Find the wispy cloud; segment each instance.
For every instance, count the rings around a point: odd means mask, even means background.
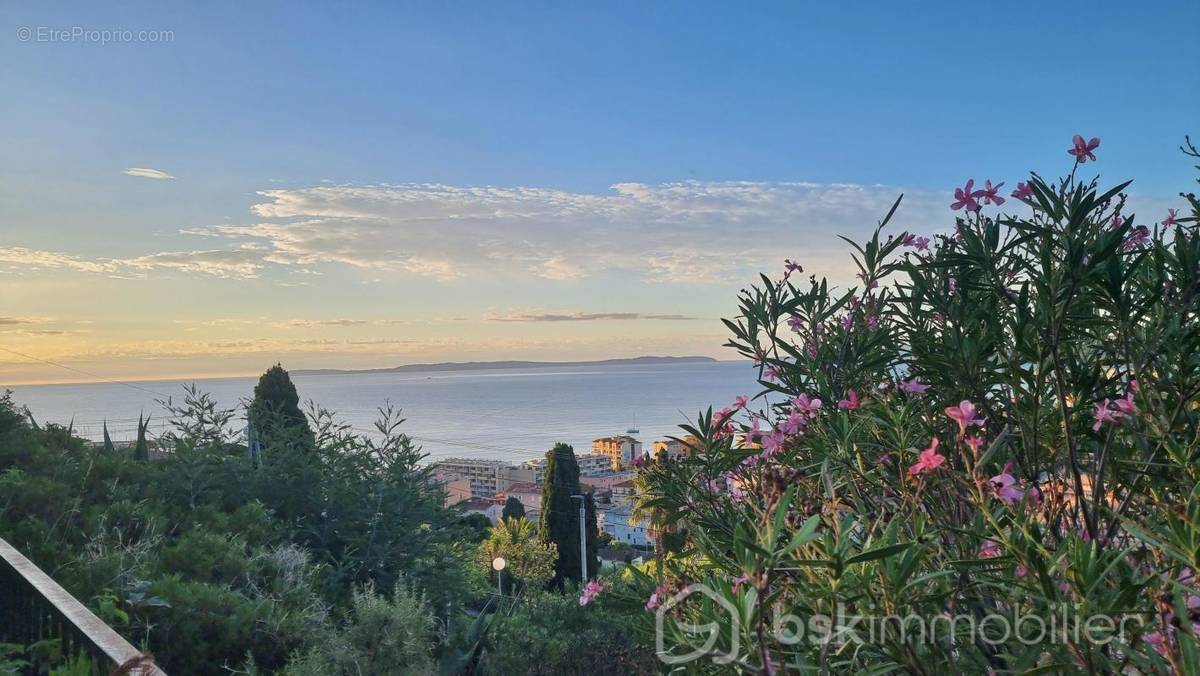
[[[504,314],[490,313],[484,318],[488,321],[505,322],[565,322],[588,321],[617,320],[694,320],[699,318],[675,314],[646,314],[634,312],[590,312],[548,313],[532,313],[521,312]]]
[[[284,328],[302,328],[325,327],[340,327],[365,325],[369,323],[367,320],[357,319],[326,319],[322,320],[306,319],[295,319],[277,323],[276,326]]]
[[[176,177],[157,169],[140,167],[131,167],[125,169],[122,173],[129,176],[159,180],[174,180]]]
[[[0,317],[0,326],[14,326],[31,324],[36,323],[36,320],[26,318],[10,317]]]
[[[34,250],[21,247],[0,247],[0,263],[8,263],[36,269],[68,269],[82,272],[99,273],[107,273],[116,272],[117,266],[112,261],[98,260],[90,260],[66,254],[55,252]]]
[[[155,253],[123,259],[105,258],[89,259],[59,252],[29,249],[21,247],[0,247],[0,263],[8,263],[34,269],[62,269],[90,273],[100,273],[115,276],[140,276],[151,270],[170,270],[228,278],[253,278],[264,265],[263,252],[248,248],[240,248]]]
[[[902,189],[887,186],[768,182],[692,182],[653,184],[615,183],[607,193],[594,194],[525,187],[465,187],[431,184],[349,186],[339,185],[261,191],[265,201],[252,207],[263,223],[215,226],[212,231],[243,241],[257,241],[270,247],[265,260],[282,265],[341,264],[365,269],[398,270],[445,281],[474,275],[529,275],[556,280],[575,280],[608,272],[625,272],[647,281],[705,283],[738,279],[786,253],[793,256],[842,251],[835,234],[861,235],[875,225]],[[945,195],[915,192],[908,197],[896,227],[923,230],[945,221]]]
[[[571,284],[606,275],[646,282],[681,284],[727,283],[752,279],[756,272],[778,269],[784,257],[799,259],[809,271],[849,282],[852,275],[847,248],[836,236],[866,237],[901,192],[906,196],[892,224],[892,232],[943,233],[954,226],[947,193],[907,190],[896,186],[791,182],[689,182],[654,184],[619,182],[603,193],[572,192],[533,187],[465,187],[434,184],[330,185],[261,191],[262,201],[251,208],[259,222],[187,228],[185,234],[207,235],[206,244],[228,244],[203,250],[149,253],[127,258],[86,259],[62,253],[0,247],[0,262],[119,275],[143,275],[154,269],[238,279],[258,278],[271,269],[310,273],[323,273],[319,266],[341,266],[370,271],[374,282],[391,272],[444,281],[531,277]],[[581,321],[568,315],[539,321]],[[1155,197],[1141,202],[1165,203]]]

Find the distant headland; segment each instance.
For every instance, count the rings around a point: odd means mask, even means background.
[[[526,361],[452,362],[418,364],[411,364],[385,368],[365,369],[302,369],[290,371],[293,376],[331,375],[354,374],[377,374],[417,372],[488,370],[523,368],[583,367],[592,366],[633,366],[702,363],[716,363],[717,359],[701,356],[640,356],[642,357],[585,361],[564,361],[560,362]]]

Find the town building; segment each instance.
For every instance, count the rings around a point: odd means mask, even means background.
[[[543,487],[533,482],[521,482],[512,484],[496,494],[497,502],[504,504],[509,497],[516,497],[525,508],[527,516],[533,511],[540,511]]]
[[[624,435],[595,439],[592,443],[592,453],[608,457],[611,463],[611,470],[619,471],[630,466],[634,460],[642,455],[642,443],[633,437]]]
[[[454,478],[442,482],[442,487],[445,492],[445,499],[444,503],[447,507],[459,504],[474,497],[471,484],[471,479],[467,478]]]
[[[688,435],[682,439],[670,439],[655,441],[653,447],[653,456],[656,460],[661,453],[666,453],[667,457],[671,459],[676,459],[682,456],[694,453],[704,448],[704,442],[700,439],[692,435]]]
[[[473,498],[457,504],[457,507],[463,510],[463,514],[481,514],[489,519],[494,526],[497,523],[501,516],[503,509],[502,505],[498,504],[493,500],[481,498]]]
[[[636,495],[636,491],[634,483],[630,478],[623,481],[616,483],[611,486],[612,498],[613,503],[625,506],[627,508],[631,506]]]
[[[448,483],[457,479],[469,479],[472,497],[491,498],[514,483],[533,481],[534,474],[532,470],[514,466],[504,461],[473,458],[448,458],[432,464],[433,474],[439,481]]]
[[[576,454],[576,460],[579,467],[581,477],[587,477],[600,476],[613,473],[612,462],[608,455],[590,454]],[[546,464],[546,458],[538,458],[525,461],[520,466],[524,469],[530,470],[534,473],[532,481],[539,484],[543,482]]]
[[[580,480],[580,484],[585,487],[590,487],[598,491],[609,490],[615,485],[632,479],[632,472],[627,471],[619,472],[606,471],[606,473],[589,476],[581,476]]]
[[[649,520],[643,519],[639,522],[631,524],[631,511],[624,509],[615,508],[604,513],[602,528],[607,533],[616,541],[635,546],[648,547],[652,544],[648,534]]]

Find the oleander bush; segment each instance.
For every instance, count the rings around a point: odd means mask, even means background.
[[[803,273],[797,262],[741,293],[728,345],[757,364],[762,390],[685,427],[704,447],[678,460],[657,460],[640,469],[641,512],[650,515],[659,538],[676,537],[681,544],[649,570],[645,619],[662,621],[663,657],[689,671],[764,673],[1200,673],[1200,511],[1200,236],[1196,233],[1200,202],[1190,193],[1166,214],[1134,214],[1126,183],[1109,186],[1089,177],[1100,141],[1076,137],[1070,174],[1054,182],[1033,173],[1006,196],[990,181],[957,189],[945,234],[908,232],[900,199],[866,242],[847,241],[859,283],[845,290]]]

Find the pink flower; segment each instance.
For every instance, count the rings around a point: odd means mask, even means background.
[[[1011,462],[1001,473],[991,478],[990,482],[993,492],[998,499],[1005,504],[1010,506],[1021,500],[1024,493],[1016,487],[1017,481],[1011,473]]]
[[[848,331],[852,328],[853,324],[853,318],[852,313],[848,312],[840,318],[840,324],[844,330]]]
[[[980,192],[980,196],[985,204],[994,204],[998,206],[1004,203],[1005,199],[997,194],[998,190],[1004,185],[1004,181],[993,185],[989,179],[985,183],[984,189]]]
[[[733,409],[746,409],[748,402],[748,397],[745,395],[737,395],[733,403]]]
[[[914,241],[915,248],[919,251],[928,251],[929,249],[930,239],[926,237],[917,237]]]
[[[956,278],[950,277],[948,280],[948,289],[950,293],[955,293],[958,288]]]
[[[752,422],[750,427],[744,432],[744,446],[751,447],[758,442],[761,433],[759,421],[756,417]]]
[[[1022,201],[1029,202],[1032,198],[1032,190],[1029,184],[1025,182],[1019,182],[1015,190],[1011,193],[1011,197]]]
[[[735,593],[739,590],[741,586],[749,582],[749,578],[744,574],[739,576],[732,581],[732,589]]]
[[[818,355],[819,342],[815,338],[810,338],[806,343],[806,354],[811,359],[816,359]]]
[[[1100,430],[1104,422],[1118,422],[1117,412],[1109,408],[1110,400],[1106,398],[1101,402],[1094,403],[1094,413],[1093,411],[1094,423],[1092,428],[1095,432]]]
[[[965,437],[964,441],[972,450],[975,455],[978,455],[980,449],[984,443],[984,439],[978,436],[973,436]]]
[[[1131,389],[1123,398],[1117,399],[1112,402],[1118,412],[1127,416],[1131,416],[1137,413],[1137,408],[1134,399],[1134,393]]]
[[[974,179],[969,179],[963,188],[956,188],[954,195],[955,201],[951,206],[952,210],[956,211],[965,207],[967,211],[977,212],[981,208],[975,198],[981,195],[983,191],[974,191]]]
[[[664,585],[659,585],[654,591],[648,599],[645,608],[648,612],[657,609],[667,598],[670,590]]]
[[[1167,636],[1162,631],[1155,631],[1145,634],[1142,638],[1159,654],[1165,657],[1169,648]]]
[[[793,398],[791,402],[795,411],[811,416],[821,409],[822,405],[822,401],[818,398],[811,398],[805,392]]]
[[[803,269],[801,265],[790,259],[785,259],[785,278],[790,276],[793,272],[802,273]]]
[[[732,437],[734,433],[734,426],[732,420],[734,410],[728,407],[714,413],[712,423],[714,436],[717,438],[725,438]]]
[[[843,399],[838,402],[838,408],[844,410],[851,411],[859,409],[861,405],[859,397],[855,391],[852,389],[848,391],[847,398]]]
[[[1161,224],[1162,226],[1167,227],[1177,225],[1177,209],[1169,209],[1167,218],[1162,221]]]
[[[1023,564],[1018,564],[1015,569],[1014,574],[1017,578],[1021,578],[1025,577],[1028,573],[1027,569]]]
[[[994,541],[989,539],[984,541],[978,552],[978,557],[982,559],[995,558],[1001,556],[1001,550],[999,544]]]
[[[870,313],[865,316],[864,320],[866,325],[868,329],[873,331],[878,329],[879,323],[878,316],[872,313]]]
[[[1116,230],[1120,228],[1125,223],[1125,219],[1120,215],[1118,214],[1113,216],[1109,224],[1109,230]]]
[[[774,430],[762,437],[762,446],[763,450],[762,455],[763,459],[769,459],[782,451],[787,438],[783,433],[777,430]]]
[[[777,427],[782,433],[788,436],[793,436],[800,433],[803,429],[806,423],[805,415],[801,412],[797,411],[792,413],[784,420],[779,423]]]
[[[911,466],[909,471],[912,476],[919,476],[926,473],[931,472],[936,469],[944,463],[945,457],[937,453],[937,448],[939,444],[938,438],[934,437],[931,441],[930,446],[921,453],[918,458],[918,462]]]
[[[947,416],[954,420],[958,423],[960,430],[960,434],[965,434],[967,428],[971,426],[982,426],[986,419],[976,417],[976,409],[972,402],[968,400],[962,400],[958,406],[952,406],[944,409]]]
[[[911,394],[922,394],[928,390],[929,385],[921,383],[918,378],[914,378],[900,383],[900,388],[905,392]]]
[[[792,331],[797,333],[802,330],[804,325],[803,321],[798,315],[793,315],[787,320],[787,324]]]
[[[1085,142],[1081,135],[1076,134],[1073,138],[1073,147],[1067,152],[1076,158],[1076,162],[1081,164],[1089,160],[1096,161],[1097,158],[1093,152],[1100,144],[1100,139],[1095,137]]]
[[[780,377],[780,372],[776,368],[772,367],[768,367],[764,372],[764,378],[770,381],[777,381]]]
[[[1149,239],[1150,232],[1146,226],[1136,226],[1127,237],[1123,244],[1123,250],[1128,251],[1138,248]]]
[[[916,235],[909,233],[904,233],[902,237],[901,242],[902,246],[909,247],[915,246]]]
[[[585,586],[579,598],[579,602],[580,606],[586,606],[591,602],[604,590],[604,586],[600,583],[594,580],[588,582]]]

